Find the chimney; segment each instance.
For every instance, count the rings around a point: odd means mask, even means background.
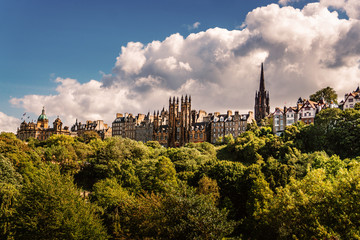
[[[116,113],[116,118],[124,117],[123,116],[123,114],[121,113]]]

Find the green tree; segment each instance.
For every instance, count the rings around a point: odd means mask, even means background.
[[[79,137],[79,141],[81,141],[85,143],[89,143],[92,140],[96,139],[100,139],[100,138],[99,134],[95,131],[86,131]]]
[[[16,212],[16,203],[20,195],[19,190],[19,186],[14,185],[10,183],[2,182],[0,182],[0,239],[13,239],[14,229],[15,226],[14,221],[14,215]]]
[[[327,103],[331,103],[332,101],[335,103],[337,103],[337,95],[336,91],[332,88],[328,86],[328,87],[322,89],[317,91],[317,92],[313,94],[309,97],[311,101],[319,102],[323,97]]]
[[[216,181],[206,176],[204,176],[199,180],[198,185],[199,185],[197,191],[200,194],[206,195],[213,200],[215,204],[217,204],[220,197],[220,194],[218,185]]]
[[[21,197],[18,201],[17,211],[14,217],[15,231],[14,239],[107,239],[107,234],[99,218],[96,213],[98,208],[94,205],[88,202],[80,196],[80,191],[75,187],[71,178],[67,176],[62,176],[59,170],[54,166],[48,166],[44,165],[39,169],[34,168],[28,169],[23,186],[21,190]]]
[[[16,210],[15,205],[16,201],[19,196],[19,192],[20,184],[22,180],[22,176],[16,172],[10,161],[1,154],[0,155],[0,239],[10,239],[13,233],[13,229],[14,225],[11,220]]]

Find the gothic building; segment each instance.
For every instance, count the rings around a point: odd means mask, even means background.
[[[256,122],[260,123],[259,122],[270,114],[269,96],[269,92],[265,90],[265,84],[264,75],[263,64],[262,62],[261,67],[260,84],[259,91],[256,91],[255,98],[255,118]]]
[[[65,125],[64,129],[62,126],[62,122],[59,117],[53,122],[53,128],[49,128],[49,121],[47,115],[45,114],[45,110],[43,107],[41,115],[38,118],[36,123],[34,122],[29,122],[23,121],[17,131],[17,138],[22,139],[20,140],[25,140],[31,137],[40,140],[45,140],[51,136],[52,135],[57,134],[70,135],[69,129]]]
[[[168,147],[173,147],[182,146],[189,142],[190,138],[191,120],[191,97],[186,95],[184,100],[183,95],[181,98],[180,113],[179,110],[179,97],[175,100],[174,96],[172,101],[170,96],[169,103],[169,113],[168,136]]]

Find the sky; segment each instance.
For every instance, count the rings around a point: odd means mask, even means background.
[[[168,0],[99,1],[91,0],[70,1],[38,0],[0,0],[0,131],[10,131],[15,132],[23,118],[28,121],[36,120],[44,106],[51,123],[58,115],[67,127],[73,125],[76,119],[80,121],[104,119],[109,125],[115,118],[116,113],[145,113],[168,108],[168,100],[170,96],[192,95],[192,109],[210,112],[231,110],[246,113],[254,109],[254,95],[259,86],[260,66],[264,62],[266,88],[270,93],[270,108],[294,105],[299,97],[305,98],[320,89],[329,86],[336,90],[341,102],[345,93],[355,90],[360,82],[360,0],[322,0],[318,1],[290,0],[271,1],[267,0],[246,1],[232,0],[223,1],[215,0],[180,1]]]

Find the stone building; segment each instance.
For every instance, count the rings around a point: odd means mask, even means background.
[[[118,113],[115,120],[113,121],[112,126],[112,136],[122,136],[120,137],[126,138],[135,139],[136,133],[135,126],[136,128],[136,118],[130,113],[125,113],[125,115]]]
[[[174,96],[172,101],[170,96],[169,103],[169,113],[168,136],[168,147],[175,147],[182,146],[189,142],[190,138],[191,118],[191,97],[186,95],[185,98],[181,97],[181,104],[179,107],[179,97],[175,100]],[[178,110],[180,106],[180,111]]]
[[[112,136],[112,128],[106,124],[105,124],[103,120],[89,121],[91,120],[86,121],[86,123],[82,123],[77,121],[77,119],[76,118],[76,122],[71,128],[71,132],[73,136],[81,136],[86,132],[93,131],[97,133],[101,138],[102,139],[104,139]]]
[[[256,91],[255,98],[255,108],[254,106],[255,112],[255,119],[258,124],[262,119],[263,119],[268,116],[269,116],[270,112],[269,96],[269,92],[265,90],[265,81],[264,76],[263,63],[262,62],[261,67],[260,82],[259,91]]]
[[[235,138],[239,136],[239,135],[247,130],[247,125],[252,123],[255,119],[253,114],[250,110],[248,114],[241,114],[237,111],[235,111],[235,114],[232,114],[232,111],[228,110],[226,114],[220,114],[217,112],[215,112],[211,119],[210,124],[209,135],[211,143],[215,143],[219,137],[223,137],[227,135],[231,135]]]
[[[194,123],[193,123],[190,130],[189,137],[190,137],[189,142],[199,143],[200,142],[209,142],[209,123],[207,122],[196,122]]]
[[[151,117],[149,112],[147,115],[142,114],[138,114],[136,127],[135,128],[135,140],[140,141],[144,143],[148,141],[154,140],[153,139],[153,130],[154,132],[153,126],[154,128],[153,121],[153,117],[152,115]]]
[[[357,89],[354,91],[350,93],[345,94],[344,100],[341,101],[339,105],[343,110],[351,108],[354,108],[355,104],[360,102],[360,89],[358,86]]]
[[[291,125],[299,121],[306,123],[304,124],[309,124],[314,123],[317,112],[318,114],[322,109],[329,108],[333,108],[338,106],[332,103],[328,104],[322,99],[318,103],[310,100],[299,98],[297,102],[296,107],[285,107],[281,109],[277,107],[272,115],[273,115],[273,133],[279,136],[283,133],[286,127]]]
[[[162,145],[166,147],[176,147],[183,146],[187,143],[194,142],[194,143],[203,142],[215,142],[220,137],[230,134],[235,137],[246,131],[248,124],[253,122],[254,118],[253,111],[246,114],[240,114],[236,111],[234,115],[230,110],[222,116],[218,113],[208,114],[203,110],[196,111],[191,109],[191,97],[186,95],[184,98],[182,95],[181,99],[173,97],[169,99],[169,111],[163,108],[161,112],[157,111],[152,116],[148,113],[147,115],[139,114],[135,117],[131,114],[122,114],[118,113],[112,124],[112,135],[124,137],[143,142],[152,141],[157,141]]]
[[[38,118],[36,123],[32,122],[28,122],[28,123],[24,120],[20,125],[20,126],[17,130],[17,138],[22,139],[20,140],[25,140],[31,137],[40,140],[45,140],[51,136],[55,134],[56,135],[70,135],[69,129],[65,126],[63,129],[63,124],[59,117],[57,117],[53,123],[53,128],[49,128],[49,121],[47,116],[45,113],[45,108],[43,108],[41,114]]]

